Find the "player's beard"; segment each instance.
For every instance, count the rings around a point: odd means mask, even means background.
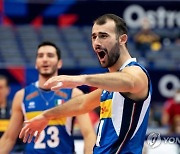
[[[38,69],[39,74],[44,77],[47,78],[49,78],[55,75],[57,71],[57,69],[58,69],[56,65],[54,66],[52,66],[51,70],[48,72],[44,72],[40,70],[42,69]]]
[[[106,52],[107,59],[107,63],[103,65],[103,63],[102,65],[99,59],[99,61],[102,67],[104,68],[108,68],[112,66],[116,63],[120,56],[120,54],[119,43],[117,42],[108,53],[108,50],[106,49],[103,50]]]

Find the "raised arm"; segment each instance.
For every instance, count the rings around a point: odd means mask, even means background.
[[[86,113],[92,110],[98,106],[99,106],[100,102],[100,98],[102,90],[98,89],[88,94],[81,95],[74,98],[60,106],[44,111],[43,113],[30,120],[26,122],[26,126],[22,129],[20,134],[19,137],[22,138],[24,137],[23,141],[26,142],[29,137],[28,143],[29,142],[30,142],[36,130],[37,132],[37,133],[35,141],[37,140],[39,136],[41,131],[46,127],[50,119],[54,119],[62,117],[75,116]]]
[[[81,132],[83,136],[84,140],[84,153],[87,154],[92,154],[93,150],[93,147],[95,143],[96,139],[96,137],[95,132],[93,127],[88,113],[84,113],[86,114],[81,114],[83,115],[76,116],[80,129]],[[72,97],[76,97],[76,96],[84,94],[82,92],[82,91],[76,88],[74,88],[72,93]]]
[[[23,114],[21,108],[22,99],[24,94],[24,91],[22,90],[17,92],[13,100],[12,113],[11,117],[10,122],[7,129],[0,140],[0,154],[9,154],[11,150],[12,150],[17,138],[20,131],[22,127],[23,123]]]

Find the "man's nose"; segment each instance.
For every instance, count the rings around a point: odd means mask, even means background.
[[[48,59],[48,57],[47,56],[43,56],[43,61],[47,61]]]
[[[94,41],[94,45],[96,46],[100,46],[101,44],[101,42],[99,38],[97,36],[96,39]]]

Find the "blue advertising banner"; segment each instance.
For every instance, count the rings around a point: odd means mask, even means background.
[[[41,16],[43,19],[43,24],[58,24],[59,17],[63,15],[75,15],[76,17],[74,24],[82,25],[87,24],[91,24],[99,16],[105,13],[113,13],[123,17],[126,21],[129,28],[135,29],[140,27],[141,22],[140,22],[143,17],[149,18],[151,23],[152,27],[157,28],[169,28],[180,27],[180,1],[137,1],[133,0],[129,1],[120,1],[122,0],[116,1],[80,1],[70,0],[64,1],[66,0],[46,1],[30,1],[12,0],[5,0],[4,3],[4,12],[5,16],[9,18],[12,22],[16,24],[30,23],[36,18]]]
[[[154,70],[150,70],[149,72],[151,79],[153,87],[152,103],[153,102],[163,102],[168,98],[174,97],[173,96],[174,94],[176,89],[179,88],[180,88],[180,71],[172,71]]]

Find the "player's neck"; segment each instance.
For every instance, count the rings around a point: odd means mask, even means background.
[[[6,99],[2,100],[0,102],[0,108],[5,108],[7,103]]]
[[[39,76],[38,84],[39,82],[38,86],[39,84],[39,88],[46,89],[44,86],[44,83],[49,79],[54,76],[57,76],[57,74],[55,74],[49,77],[47,77],[40,75]]]
[[[121,67],[128,59],[132,58],[129,53],[127,49],[126,48],[122,48],[124,49],[121,49],[120,56],[116,63],[111,67],[107,69],[109,69],[109,72],[117,72]]]

